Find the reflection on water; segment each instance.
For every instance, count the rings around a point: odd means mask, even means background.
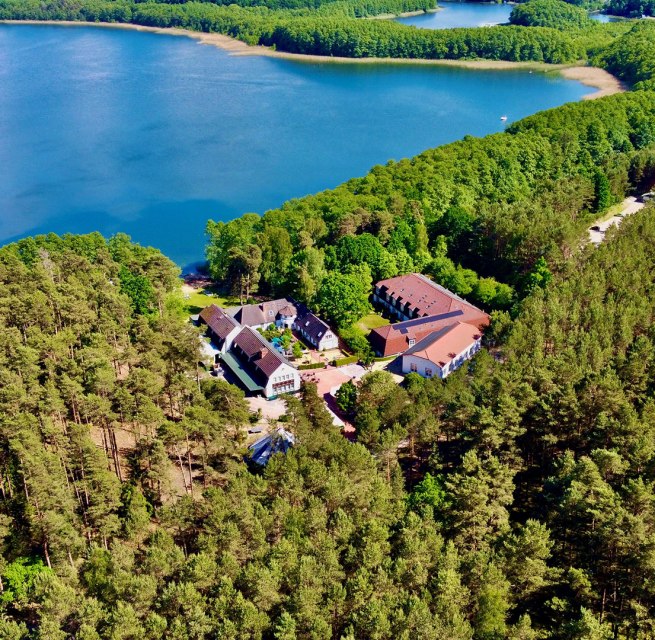
[[[140,242],[158,246],[182,265],[202,258],[206,219],[229,219],[248,211],[262,212],[292,198],[332,187],[391,158],[400,159],[469,134],[481,136],[505,128],[499,116],[508,115],[508,123],[534,112],[580,98],[590,90],[577,82],[522,71],[486,72],[426,65],[318,64],[258,57],[238,57],[190,39],[106,28],[0,24],[0,242],[36,232],[127,232]]]

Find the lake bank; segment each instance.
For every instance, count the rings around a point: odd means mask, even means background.
[[[133,30],[143,32],[192,38],[203,44],[217,47],[237,56],[262,56],[301,62],[348,64],[383,64],[447,66],[479,70],[518,70],[535,71],[541,73],[557,73],[568,79],[577,81],[598,91],[585,95],[582,99],[594,99],[626,91],[627,87],[610,73],[600,68],[580,65],[558,65],[534,62],[517,62],[497,60],[469,60],[394,58],[362,58],[332,57],[284,52],[257,45],[249,45],[241,41],[222,34],[199,32],[186,29],[152,27],[127,23],[103,23],[70,21],[4,20],[0,24],[45,25],[76,27],[95,27]]]
[[[0,49],[5,54],[0,82],[0,163],[5,169],[0,185],[0,243],[48,232],[102,233],[107,236],[123,231],[142,244],[159,247],[182,267],[201,260],[206,219],[228,221],[247,212],[262,213],[292,199],[331,188],[368,172],[375,165],[411,157],[467,136],[480,137],[504,131],[507,125],[540,111],[581,100],[591,89],[558,73],[533,73],[501,63],[481,62],[490,69],[481,74],[453,63],[339,64],[257,55],[237,55],[223,47],[200,47],[188,34],[135,28],[77,28],[39,23],[35,25],[0,25]],[[245,46],[225,37],[208,36],[240,50]]]

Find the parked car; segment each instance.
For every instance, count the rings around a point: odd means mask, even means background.
[[[654,198],[655,198],[655,192],[647,192],[637,197],[637,202],[644,203],[648,202],[649,201]]]

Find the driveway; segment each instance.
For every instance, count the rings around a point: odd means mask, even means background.
[[[279,398],[268,400],[260,396],[255,396],[253,397],[247,397],[246,400],[249,406],[251,412],[255,413],[259,410],[261,410],[263,420],[278,420],[286,411],[286,404],[283,399]]]
[[[605,232],[612,226],[619,226],[625,217],[635,214],[644,207],[644,203],[640,202],[634,197],[629,197],[623,201],[620,213],[603,222],[596,222],[593,226],[598,226],[600,230],[596,231],[589,228],[589,242],[597,246],[601,244],[605,238]]]

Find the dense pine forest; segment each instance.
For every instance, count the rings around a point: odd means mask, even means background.
[[[292,294],[325,312],[358,354],[366,355],[366,341],[353,324],[367,309],[372,280],[418,270],[493,312],[485,346],[472,362],[442,382],[409,375],[400,386],[385,372],[370,373],[344,393],[344,409],[355,427],[355,443],[343,438],[310,383],[288,405],[280,423],[297,437],[297,445],[260,470],[245,461],[245,433],[252,419],[241,391],[204,373],[198,332],[183,315],[177,267],[158,251],[133,244],[127,236],[38,236],[0,248],[0,638],[10,640],[132,640],[143,639],[364,640],[645,640],[655,636],[655,205],[626,220],[596,249],[584,241],[589,224],[626,196],[652,189],[655,175],[655,28],[652,24],[588,25],[584,13],[550,0],[536,0],[514,12],[515,26],[457,31],[442,37],[463,43],[453,57],[472,57],[486,41],[484,57],[544,56],[544,50],[589,58],[631,84],[635,91],[538,113],[493,136],[464,140],[380,167],[333,190],[289,202],[279,209],[209,226],[208,265],[213,276],[230,288],[245,278],[264,294]],[[280,28],[294,43],[314,32],[306,48],[349,29],[370,48],[399,45],[409,28],[353,17],[415,7],[405,0],[228,7],[210,3],[0,0],[0,17],[135,21],[161,14],[171,24],[253,38]],[[500,55],[498,37],[512,42]]]
[[[219,381],[198,380],[198,333],[179,315],[175,267],[158,252],[132,245],[125,236],[49,236],[21,241],[0,251],[0,292],[3,335],[0,433],[2,538],[0,637],[7,638],[489,638],[649,638],[655,623],[652,550],[655,531],[654,330],[655,208],[648,208],[597,249],[585,248],[568,259],[545,289],[538,287],[522,301],[512,324],[498,322],[489,338],[497,343],[495,357],[485,353],[444,382],[411,376],[399,387],[384,371],[367,375],[349,406],[359,442],[347,442],[334,427],[312,385],[305,385],[300,399],[290,399],[284,425],[298,436],[299,446],[273,459],[262,473],[242,462],[242,433],[249,416],[241,393]]]

